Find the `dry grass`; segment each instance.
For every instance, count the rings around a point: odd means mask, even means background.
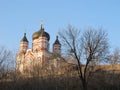
[[[120,70],[120,64],[117,64],[113,65],[99,65],[101,66],[97,68],[102,68],[100,69],[108,71],[113,70]]]

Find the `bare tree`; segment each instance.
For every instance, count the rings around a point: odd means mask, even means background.
[[[108,50],[108,46],[107,33],[101,29],[96,30],[91,28],[90,28],[81,35],[80,30],[76,29],[70,25],[69,25],[67,29],[68,30],[66,30],[59,32],[59,36],[61,37],[62,44],[66,47],[64,48],[68,50],[66,51],[71,51],[71,49],[78,63],[78,71],[79,77],[82,83],[83,89],[83,90],[87,90],[88,76],[90,73],[89,69],[90,63],[94,61],[98,61],[102,59],[102,61],[105,57]]]
[[[115,48],[112,54],[110,54],[107,61],[109,61],[107,62],[113,65],[120,63],[120,52],[119,48]]]
[[[7,76],[8,72],[12,69],[15,68],[15,65],[13,65],[15,61],[13,60],[16,60],[12,58],[14,58],[12,52],[8,50],[3,47],[0,47],[0,79],[2,79]]]
[[[112,68],[110,72],[111,72],[111,78],[109,82],[111,82],[112,87],[114,84],[115,86],[116,79],[115,81],[116,73],[118,70],[116,66],[118,66],[116,65],[120,63],[120,52],[119,48],[116,48],[112,51],[114,52],[110,54],[107,59],[106,62],[111,65],[111,69]],[[116,85],[117,85],[117,84],[116,83]]]
[[[118,64],[120,61],[120,52],[119,48],[115,48],[113,56],[114,64]]]

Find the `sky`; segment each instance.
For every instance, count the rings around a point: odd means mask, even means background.
[[[27,39],[29,40],[29,46],[31,49],[32,41],[32,34],[40,29],[40,23],[42,19],[44,27],[44,30],[50,34],[50,44],[51,48],[56,38],[57,32],[61,30],[66,28],[69,24],[73,25],[76,28],[80,29],[84,31],[86,29],[90,27],[96,28],[100,28],[101,27],[108,32],[108,35],[110,46],[113,49],[117,47],[120,48],[120,39],[119,41],[120,35],[120,0],[0,0],[0,46],[4,46],[7,48],[11,50],[18,50],[20,41],[26,31],[27,35]]]

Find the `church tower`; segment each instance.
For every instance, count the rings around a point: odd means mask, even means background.
[[[58,36],[56,36],[56,39],[53,45],[53,53],[61,55],[61,45],[59,41]]]
[[[17,61],[16,69],[22,73],[24,68],[24,63],[25,55],[27,51],[28,47],[28,43],[29,43],[26,36],[26,33],[24,33],[24,35],[20,42],[20,45],[19,52],[16,57]]]
[[[24,35],[20,42],[20,52],[26,53],[26,52],[28,48],[28,43],[29,43],[26,37],[26,33],[24,33]]]
[[[41,62],[42,64],[47,58],[48,57],[50,56],[48,55],[49,49],[49,43],[50,37],[48,33],[46,32],[45,31],[42,24],[41,23],[41,27],[39,31],[35,32],[32,36],[32,41],[33,39],[32,46],[32,50],[35,55],[36,53],[36,58],[38,61],[38,58]]]

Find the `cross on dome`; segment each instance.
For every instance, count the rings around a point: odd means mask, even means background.
[[[40,23],[42,29],[43,27],[43,20],[40,20]]]

